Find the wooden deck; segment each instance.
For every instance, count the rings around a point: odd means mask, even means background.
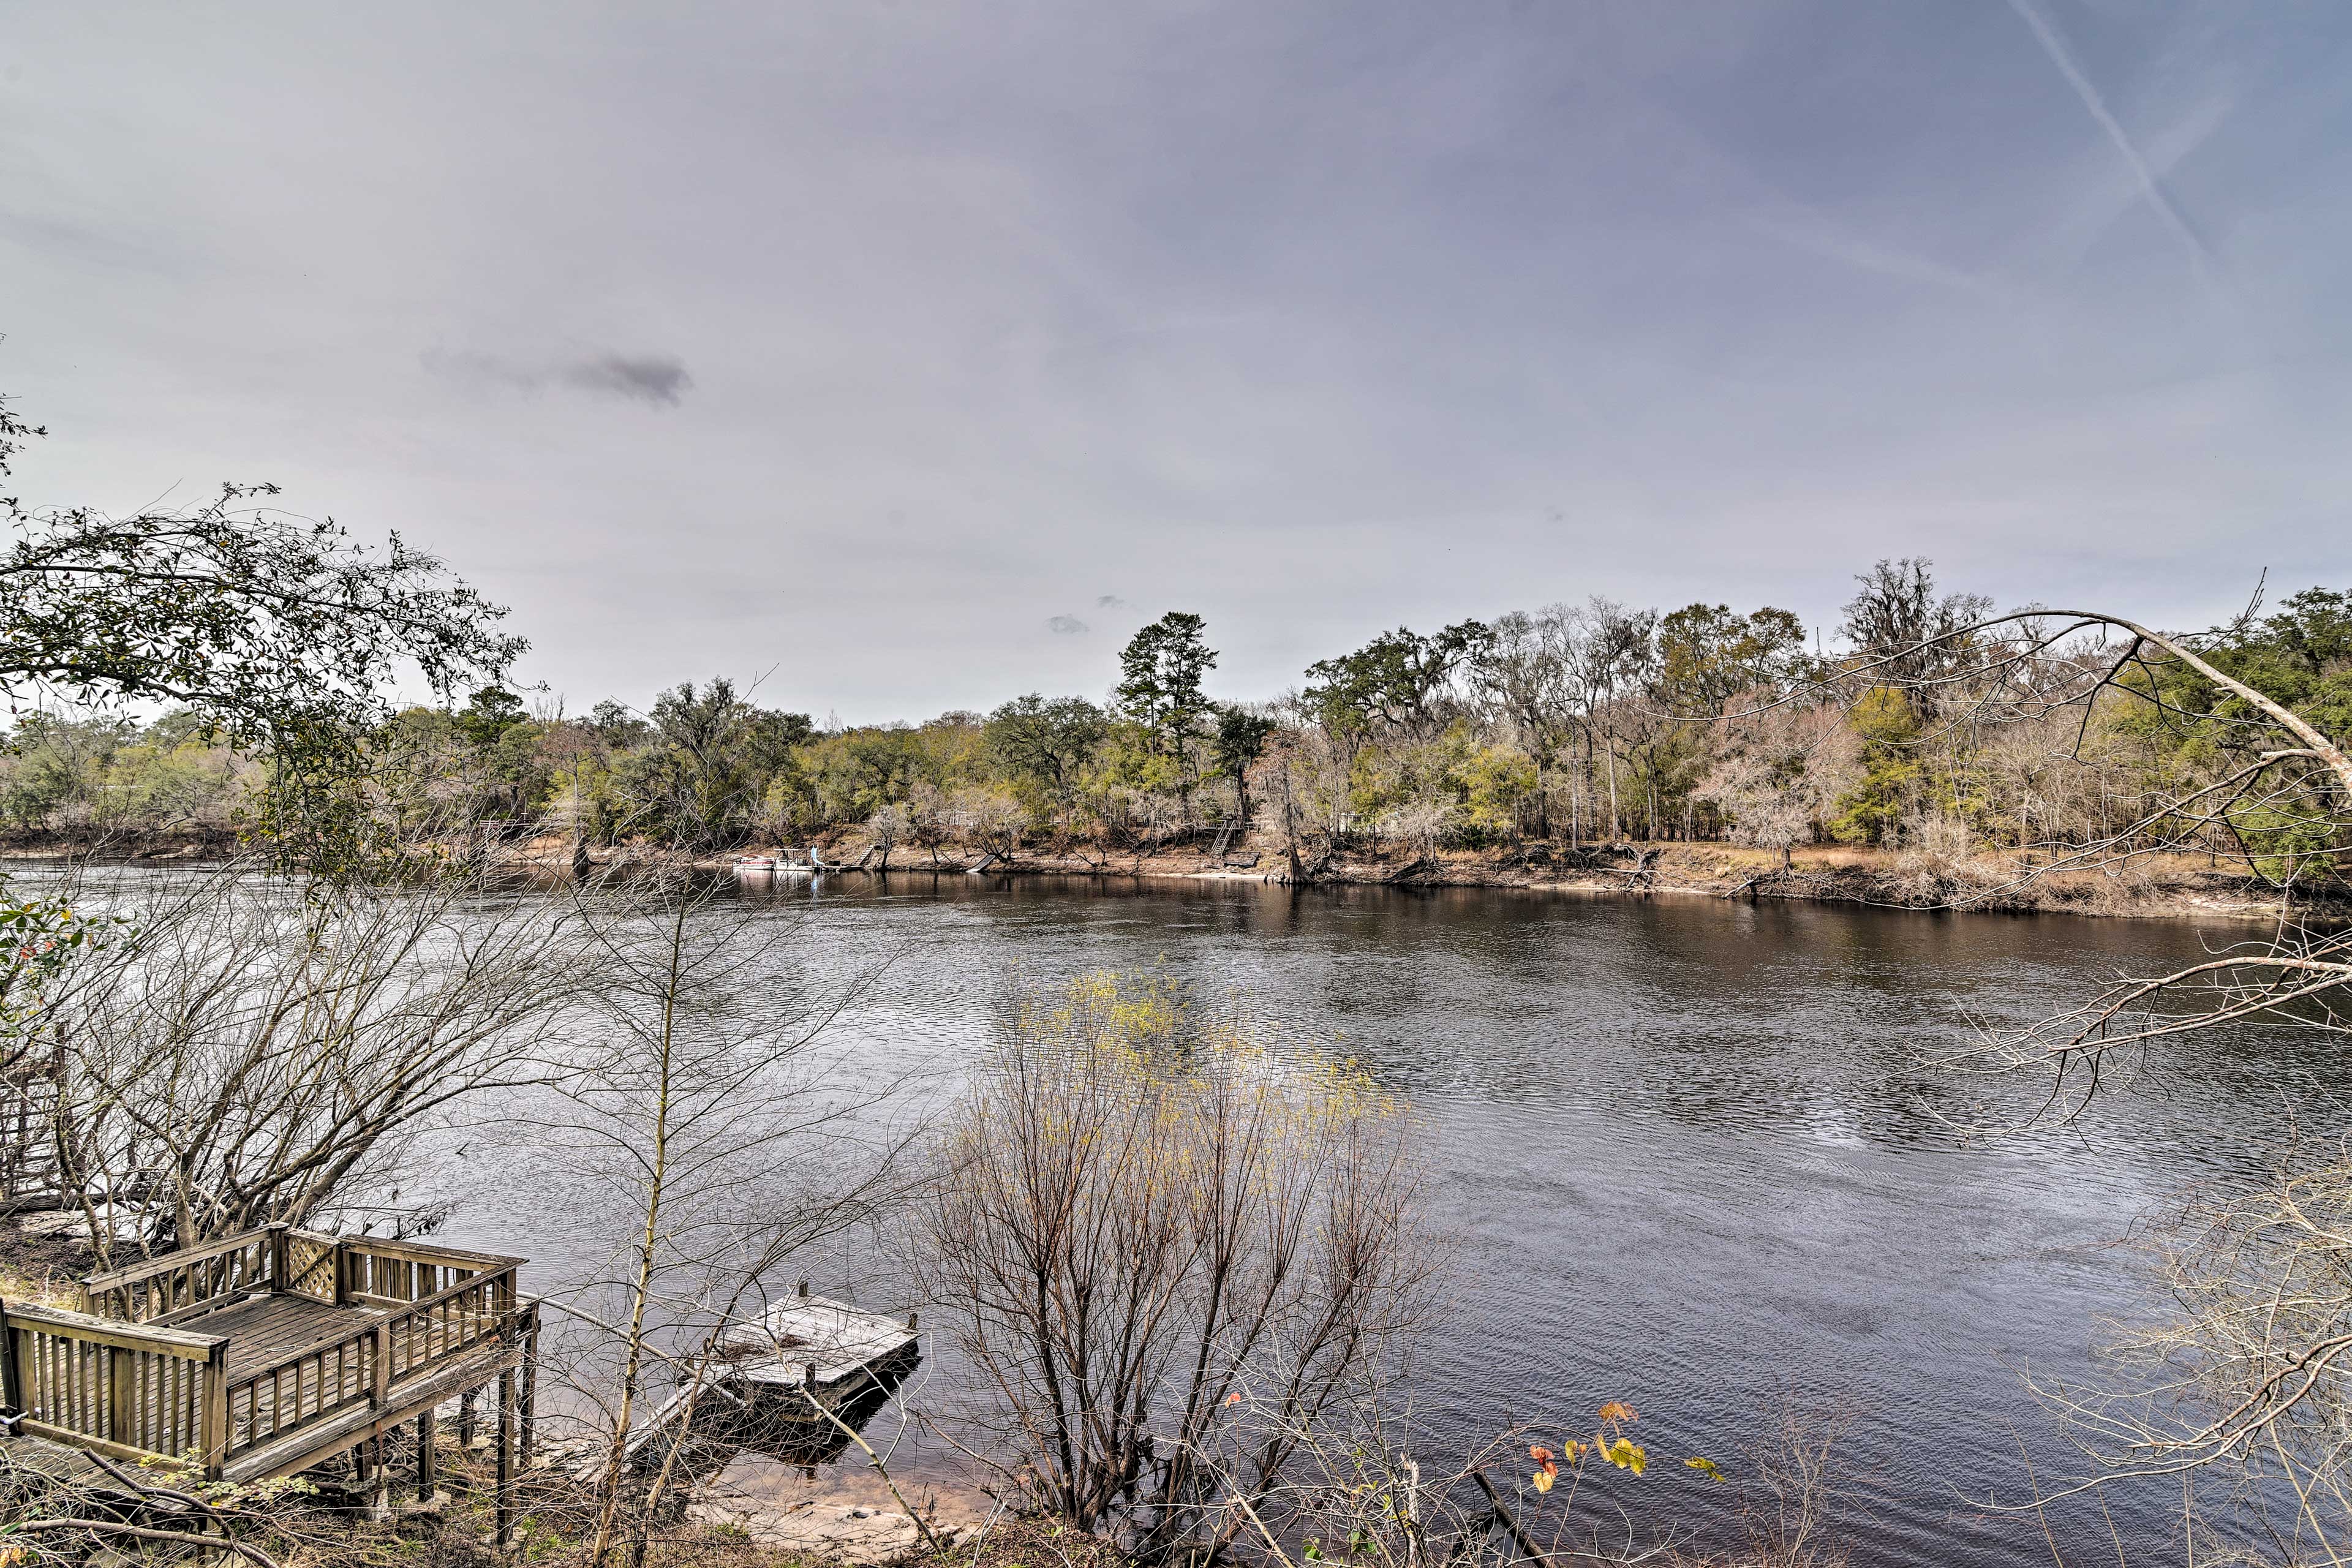
[[[0,1365],[6,1405],[23,1433],[122,1459],[186,1463],[208,1479],[248,1483],[291,1474],[357,1447],[362,1470],[381,1470],[382,1439],[402,1422],[418,1422],[420,1482],[430,1482],[430,1426],[440,1404],[497,1384],[502,1533],[507,1522],[520,1415],[522,1460],[527,1464],[535,1391],[537,1304],[517,1293],[518,1258],[362,1237],[336,1237],[273,1226],[86,1279],[84,1312],[0,1302]]]

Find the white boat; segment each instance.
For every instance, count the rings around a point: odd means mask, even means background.
[[[783,855],[768,857],[753,856],[739,858],[732,865],[738,875],[813,875],[814,868],[809,865],[793,862]]]

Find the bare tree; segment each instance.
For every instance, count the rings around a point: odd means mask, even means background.
[[[2158,1375],[2153,1389],[2045,1388],[2082,1436],[2095,1469],[2071,1489],[2091,1489],[2117,1476],[2239,1474],[2252,1488],[2235,1489],[2298,1555],[2316,1548],[2334,1562],[2352,1536],[2345,1373],[2352,1340],[2352,1149],[2336,1143],[2309,1156],[2290,1150],[2267,1179],[2203,1194],[2169,1229],[2162,1255],[2178,1309],[2170,1321],[2126,1344]],[[2326,861],[2352,849],[2352,762],[2318,704],[2301,711],[2221,667],[2214,655],[2245,623],[2201,635],[2168,634],[2107,612],[2040,609],[1946,624],[1976,605],[1962,605],[1908,645],[1863,647],[1831,679],[1847,691],[1890,688],[1920,694],[1939,725],[2021,725],[2071,735],[2070,762],[2103,706],[2122,706],[2160,724],[2200,723],[2223,761],[2209,776],[2140,802],[2125,821],[2003,877],[1973,879],[1947,897],[1955,907],[2002,897],[2025,883],[2084,868],[2113,869],[2183,846],[2230,842],[2249,866],[2263,862],[2264,836],[2285,837],[2297,847],[2278,881],[2291,891],[2297,856]],[[1948,1058],[1957,1068],[2046,1074],[2052,1086],[2040,1115],[2071,1118],[2120,1072],[2158,1067],[2168,1046],[2226,1025],[2284,1027],[2338,1037],[2351,1031],[2352,931],[2284,915],[2271,931],[2168,970],[2124,977],[2015,1030],[1987,1030]],[[2269,1507],[2280,1494],[2292,1500],[2283,1524]]]
[[[1018,847],[1028,816],[1017,801],[1006,793],[982,785],[969,785],[957,789],[951,796],[953,818],[961,831],[985,852],[1008,860]]]
[[[1474,672],[1480,690],[1508,722],[1537,769],[1536,796],[1539,836],[1550,836],[1546,775],[1574,740],[1579,727],[1572,695],[1574,613],[1563,605],[1553,605],[1532,616],[1516,611],[1496,619]]]
[[[995,1043],[947,1126],[946,1163],[916,1226],[927,1297],[953,1308],[963,1348],[990,1393],[1000,1450],[983,1460],[1034,1504],[1087,1530],[1120,1526],[1139,1542],[1222,1549],[1245,1526],[1222,1494],[1263,1495],[1281,1482],[1301,1431],[1390,1365],[1421,1315],[1433,1264],[1402,1107],[1350,1068],[1272,1058],[1163,985],[1135,988],[1098,975],[1055,993],[1026,991],[1007,1000]],[[1237,1419],[1249,1399],[1269,1420]]]
[[[478,887],[455,878],[394,890],[299,884],[239,866],[140,885],[117,908],[136,938],[110,942],[71,969],[46,1005],[61,1052],[55,1135],[60,1172],[89,1206],[93,1240],[103,1260],[126,1231],[142,1249],[185,1246],[268,1222],[303,1223],[393,1192],[415,1138],[461,1100],[538,1076],[529,1048],[564,1012],[580,975],[559,911],[532,901],[480,897]]]
[[[869,842],[881,854],[877,870],[887,873],[891,851],[902,839],[912,836],[914,825],[912,814],[904,805],[891,805],[875,812],[866,823]]]
[[[631,1563],[642,1563],[649,1527],[670,1494],[724,1329],[766,1308],[779,1269],[818,1242],[873,1219],[901,1188],[902,1154],[917,1127],[887,1115],[904,1084],[846,1078],[824,1051],[824,1031],[880,973],[866,969],[827,988],[809,983],[794,961],[800,921],[774,911],[750,911],[674,873],[579,898],[573,910],[596,961],[593,1026],[541,1063],[559,1110],[527,1118],[544,1155],[604,1199],[620,1245],[603,1267],[548,1302],[572,1325],[562,1347],[590,1410],[604,1477],[588,1531],[591,1562],[603,1564],[625,1545]],[[663,1458],[646,1494],[629,1496],[630,1459],[654,1436]],[[649,1397],[657,1383],[676,1391],[662,1413]]]
[[[1790,870],[1792,847],[1812,838],[1857,770],[1854,736],[1833,708],[1763,705],[1719,726],[1714,761],[1698,794],[1730,817],[1734,842],[1780,851],[1782,872]]]
[[[2216,1182],[2158,1218],[2147,1234],[2172,1308],[2162,1319],[2122,1331],[2105,1349],[2120,1382],[2028,1380],[2090,1461],[2088,1474],[2035,1498],[2036,1504],[2128,1479],[2160,1479],[2189,1486],[2205,1515],[2225,1515],[2236,1532],[2268,1539],[2281,1562],[2341,1562],[2352,1548],[2352,1389],[2343,1371],[2352,1341],[2352,1143],[2340,1140],[2287,1151],[2255,1178]]]
[[[1612,837],[1622,837],[1624,816],[1619,792],[1620,748],[1629,730],[1645,721],[1626,700],[1642,687],[1654,662],[1655,612],[1634,611],[1606,598],[1595,597],[1569,614],[1568,673],[1587,740],[1588,765],[1598,762],[1606,774]]]

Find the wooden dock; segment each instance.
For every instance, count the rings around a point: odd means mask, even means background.
[[[518,1293],[520,1259],[411,1242],[331,1237],[275,1225],[86,1279],[82,1312],[0,1301],[0,1395],[21,1433],[121,1459],[184,1463],[212,1481],[253,1482],[290,1475],[352,1450],[362,1476],[383,1482],[383,1438],[403,1423],[416,1423],[419,1489],[430,1489],[436,1410],[453,1397],[464,1400],[469,1427],[473,1397],[496,1384],[499,1541],[510,1534],[516,1468],[529,1463],[535,1401],[538,1303]]]
[[[920,1357],[914,1313],[902,1324],[888,1316],[809,1292],[804,1279],[793,1296],[769,1309],[757,1320],[734,1324],[718,1336],[709,1378],[674,1394],[633,1434],[622,1455],[624,1464],[642,1468],[656,1464],[682,1432],[809,1465],[829,1457],[850,1440],[848,1434],[878,1410]]]
[[[716,1344],[722,1363],[718,1377],[720,1385],[739,1388],[761,1403],[801,1420],[823,1417],[802,1391],[814,1393],[818,1405],[830,1409],[877,1382],[877,1370],[914,1353],[919,1344],[912,1314],[903,1326],[886,1315],[809,1292],[803,1280],[795,1295],[769,1309],[759,1321],[734,1325],[720,1335]]]

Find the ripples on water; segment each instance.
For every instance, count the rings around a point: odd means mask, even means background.
[[[1874,1516],[1858,1528],[1863,1563],[1988,1563],[2048,1560],[2035,1524],[1970,1509],[1965,1498],[2020,1493],[2015,1427],[2048,1477],[2066,1460],[2012,1369],[2084,1373],[2098,1319],[2154,1307],[2143,1258],[2117,1242],[2149,1205],[2214,1173],[2242,1167],[2294,1109],[2345,1087],[2316,1045],[2277,1031],[2191,1044],[2159,1084],[2103,1097],[2079,1122],[1969,1146],[1937,1118],[1980,1088],[1920,1070],[1917,1058],[2130,970],[2199,952],[2200,931],[2183,924],[2042,917],[1936,917],[1818,906],[1543,897],[1480,890],[1290,889],[1240,883],[1102,889],[1087,883],[895,876],[747,895],[769,916],[809,921],[773,980],[778,997],[799,995],[895,953],[889,972],[833,1037],[853,1071],[954,1070],[985,1037],[991,1004],[1016,966],[1042,980],[1098,968],[1163,970],[1240,1007],[1266,1037],[1352,1054],[1411,1096],[1427,1124],[1427,1156],[1444,1221],[1463,1240],[1465,1277],[1446,1331],[1433,1337],[1419,1372],[1420,1410],[1461,1437],[1517,1416],[1589,1418],[1605,1398],[1640,1408],[1639,1436],[1662,1459],[1629,1495],[1728,1541],[1724,1496],[1671,1461],[1699,1452],[1729,1465],[1781,1400],[1852,1415],[1846,1458],[1874,1477]],[[478,1185],[448,1236],[531,1256],[543,1286],[593,1244],[593,1216],[513,1152],[474,1162]],[[2169,1557],[2177,1490],[2109,1496],[2133,1559]],[[2071,1561],[2113,1560],[2096,1509],[2074,1505],[2053,1518]],[[854,1289],[872,1260],[854,1252],[830,1265]],[[943,1335],[931,1335],[936,1378],[955,1376]]]

